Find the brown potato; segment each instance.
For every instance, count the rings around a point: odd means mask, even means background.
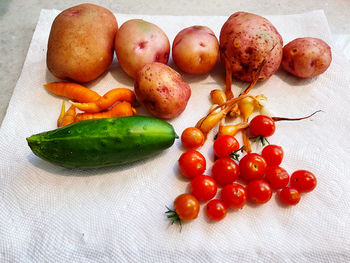
[[[209,72],[216,64],[218,59],[219,53],[219,44],[217,39],[213,31],[209,28],[205,26],[191,26],[180,31],[176,36],[173,42],[172,51],[172,56],[175,63],[179,68],[185,72],[192,74],[204,74]]]
[[[150,113],[156,117],[164,119],[171,119],[180,115],[185,109],[191,94],[190,86],[183,80],[180,74],[165,64],[156,62],[147,64],[138,72],[134,86],[136,95],[139,101],[142,102]]]
[[[130,77],[135,78],[138,72],[146,63],[157,62],[167,64],[169,58],[170,48],[170,43],[165,33],[156,25],[140,19],[133,19],[125,22],[118,31],[115,38],[115,50],[118,61],[122,68]]]
[[[298,38],[290,42],[283,48],[283,52],[282,67],[288,72],[298,77],[303,78],[310,78],[321,74],[325,72],[328,68],[330,64],[332,59],[331,50],[330,46],[322,40],[317,38],[306,37],[304,38]]]
[[[65,10],[56,17],[52,25],[48,42],[47,57],[47,66],[50,72],[56,77],[62,79],[70,79],[79,82],[86,82],[94,79],[101,75],[108,67],[111,63],[113,58],[114,37],[118,27],[117,21],[113,13],[103,7],[91,4],[82,4]]]

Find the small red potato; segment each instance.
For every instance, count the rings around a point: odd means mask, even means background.
[[[167,64],[168,62],[170,51],[170,43],[168,38],[164,32],[156,25],[140,19],[133,19],[125,22],[118,30],[115,39],[115,50],[118,61],[123,70],[131,77],[135,78],[139,70],[147,63],[156,62]]]
[[[172,51],[172,56],[175,63],[181,70],[187,73],[194,74],[204,74],[209,72],[216,64],[218,59],[219,49],[219,44],[217,39],[213,31],[209,28],[205,26],[191,26],[180,31],[176,36],[173,42]]]
[[[328,68],[332,60],[331,49],[329,45],[322,40],[317,38],[306,37],[304,38],[298,38],[288,43],[283,49],[283,58],[281,64],[284,70],[298,77],[303,78],[309,78],[317,76],[325,72]]]
[[[157,118],[166,119],[171,119],[180,115],[185,109],[191,94],[190,86],[183,80],[180,74],[165,64],[156,62],[148,63],[139,71],[135,80],[134,87],[137,98],[140,102],[144,104],[148,111]]]

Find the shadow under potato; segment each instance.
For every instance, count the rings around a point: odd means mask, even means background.
[[[100,81],[102,81],[109,72],[113,78],[119,83],[126,86],[133,87],[134,85],[134,80],[125,73],[115,58],[114,58],[112,62],[108,68],[98,77],[95,79],[88,82],[82,83],[80,83],[82,85],[86,87],[90,88],[94,87],[98,85]],[[79,83],[80,82],[73,81],[75,80],[64,79],[60,79],[56,78],[46,67],[46,74],[45,78],[47,83],[61,81],[63,81]],[[114,88],[118,88],[116,87],[111,87],[111,89]]]
[[[134,86],[134,79],[127,75],[121,67],[119,63],[118,63],[116,59],[114,59],[112,63],[107,70],[107,72],[110,72],[112,77],[118,82],[122,84],[127,86],[132,87]]]
[[[280,67],[275,74],[278,77],[285,82],[291,86],[303,86],[308,85],[315,81],[317,78],[318,77],[308,78],[303,78],[297,77],[291,74],[286,71],[281,67]]]

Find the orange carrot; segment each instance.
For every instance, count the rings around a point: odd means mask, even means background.
[[[62,127],[72,123],[75,122],[76,111],[76,107],[73,105],[72,104],[68,110],[67,110],[62,119],[62,121],[58,127]]]
[[[101,96],[97,93],[81,85],[75,83],[69,82],[53,82],[51,83],[45,84],[44,87],[48,89],[48,90],[56,95],[61,96],[63,96],[72,100],[82,102],[89,102],[98,100]]]
[[[75,106],[73,105],[71,105],[67,111],[66,111],[62,117],[60,114],[60,117],[57,122],[57,127],[62,127],[72,123],[75,121],[75,117],[76,113]]]
[[[78,103],[70,102],[74,105],[79,109],[86,112],[93,113],[99,112],[104,110],[110,107],[118,101],[126,101],[132,103],[136,100],[136,97],[133,91],[129,89],[125,88],[117,88],[109,91],[106,94],[95,101],[86,103]]]
[[[243,122],[241,123],[240,123],[232,125],[227,125],[219,126],[218,137],[224,135],[229,135],[234,136],[240,131],[248,127],[250,125],[247,123]]]
[[[124,102],[117,103],[114,107],[107,111],[94,113],[80,113],[76,115],[75,121],[79,121],[84,120],[102,118],[107,118],[117,116],[131,116],[136,113],[135,109],[133,108],[129,102],[124,101]]]
[[[65,102],[63,99],[62,104],[60,114],[57,120],[57,127],[60,127],[62,122],[63,116],[64,118],[65,110]]]

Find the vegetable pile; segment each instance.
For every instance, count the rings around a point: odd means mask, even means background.
[[[209,95],[212,105],[207,114],[197,121],[194,126],[184,129],[181,135],[181,143],[187,150],[178,159],[179,170],[190,182],[190,193],[183,193],[175,199],[173,207],[166,212],[172,223],[197,219],[201,203],[206,203],[206,215],[213,221],[223,220],[228,209],[241,209],[249,202],[259,205],[267,203],[275,191],[281,203],[288,205],[298,205],[303,193],[311,192],[317,185],[316,177],[309,171],[300,169],[290,174],[281,166],[284,154],[281,146],[270,144],[267,138],[275,133],[277,121],[295,121],[310,118],[314,114],[294,119],[268,116],[266,107],[268,98],[263,94],[254,95],[250,93],[258,81],[266,81],[281,67],[296,77],[305,78],[315,77],[325,72],[330,65],[332,59],[330,47],[323,40],[311,37],[301,37],[292,41],[283,47],[283,39],[273,24],[264,17],[246,12],[238,12],[231,15],[221,28],[219,40],[208,26],[196,25],[185,28],[177,34],[171,46],[166,33],[156,25],[140,19],[128,20],[118,28],[118,23],[112,12],[102,7],[91,4],[81,4],[65,10],[58,15],[53,23],[48,41],[47,67],[54,76],[62,80],[44,85],[49,92],[71,102],[67,111],[64,99],[57,122],[57,129],[30,136],[27,140],[30,147],[37,156],[54,164],[66,167],[94,168],[127,163],[142,159],[171,146],[177,136],[172,126],[163,120],[173,119],[184,113],[193,90],[182,78],[182,73],[195,74],[208,74],[217,64],[219,57],[225,72],[225,87],[211,91]],[[114,52],[122,69],[134,82],[134,86],[129,88],[112,88],[102,96],[91,89],[84,87],[82,83],[90,81],[102,75],[112,62]],[[207,176],[207,159],[198,150],[208,139],[208,134],[218,125],[217,133],[212,147],[216,159]],[[250,84],[238,96],[232,92],[232,76]],[[134,116],[140,102],[153,117]],[[251,141],[260,142],[264,146],[259,153],[252,152]],[[167,66],[171,52],[177,70]],[[236,138],[239,133],[242,137],[242,146]]]

